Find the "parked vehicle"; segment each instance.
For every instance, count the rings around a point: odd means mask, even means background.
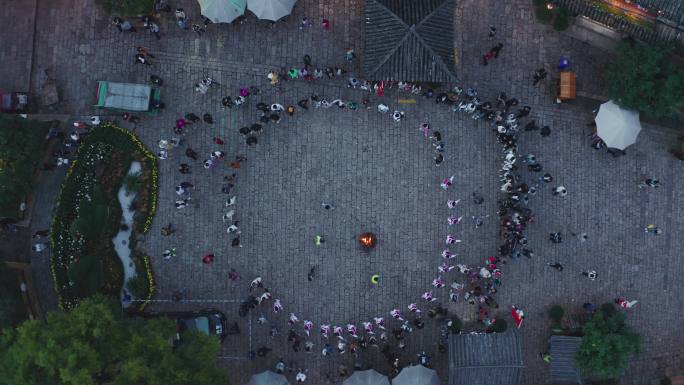
[[[160,101],[160,89],[143,84],[125,83],[119,83],[104,81],[99,81],[97,89],[97,102],[96,107],[106,108],[127,111],[148,111],[153,113],[163,105]]]
[[[214,309],[208,309],[195,312],[168,312],[153,314],[155,316],[165,316],[173,320],[176,324],[177,333],[174,342],[180,342],[183,333],[189,330],[203,333],[210,336],[216,336],[222,343],[227,334],[227,317],[221,312]]]

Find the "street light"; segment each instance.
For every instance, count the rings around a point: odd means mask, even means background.
[[[546,9],[553,10],[554,6],[552,3],[547,3],[546,7],[548,8]]]

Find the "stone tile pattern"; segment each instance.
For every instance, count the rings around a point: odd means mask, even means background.
[[[36,0],[12,0],[0,9],[0,24],[7,27],[0,37],[0,61],[3,67],[3,72],[0,78],[0,91],[9,92],[15,91],[24,92],[29,91],[31,68],[31,47],[33,43],[36,5]]]
[[[271,89],[265,77],[269,69],[299,62],[307,52],[317,65],[341,65],[358,74],[359,63],[343,63],[342,57],[347,46],[363,53],[363,1],[299,2],[293,15],[274,28],[251,17],[242,25],[211,26],[203,37],[177,29],[169,18],[162,23],[162,41],[144,32],[122,36],[89,0],[62,0],[38,7],[34,73],[53,68],[62,96],[61,110],[74,114],[90,114],[96,80],[143,82],[154,72],[166,80],[162,95],[169,108],[157,118],[146,118],[136,130],[152,148],[160,138],[171,138],[174,120],[186,112],[212,113],[218,123],[189,128],[185,142],[203,155],[217,148],[210,140],[217,135],[225,139],[224,152],[247,154],[248,160],[237,174],[237,218],[241,221],[243,249],[231,249],[221,218],[225,196],[220,191],[221,176],[231,171],[223,164],[210,172],[193,163],[193,174],[182,177],[174,168],[184,157],[180,151],[161,163],[160,206],[153,230],[142,245],[152,256],[160,299],[169,299],[173,290],[186,289],[188,299],[221,299],[217,302],[156,303],[153,310],[217,307],[241,325],[242,335],[229,338],[223,346],[221,359],[236,384],[246,383],[250,375],[273,366],[279,356],[310,370],[311,383],[320,383],[329,372],[338,384],[337,366],[342,362],[351,367],[354,361],[350,354],[325,361],[320,355],[321,341],[315,335],[316,355],[288,352],[283,336],[273,341],[268,336],[268,327],[254,324],[258,314],[237,318],[237,302],[247,295],[247,281],[259,274],[279,299],[302,318],[341,324],[361,321],[414,301],[435,276],[447,227],[446,197],[466,198],[475,190],[485,195],[485,204],[477,207],[466,200],[460,210],[465,216],[490,214],[484,227],[474,230],[466,220],[456,231],[465,242],[457,248],[464,263],[475,264],[496,251],[498,232],[495,211],[500,146],[486,125],[448,112],[426,99],[399,107],[408,115],[399,125],[374,111],[320,110],[301,112],[264,131],[256,148],[246,148],[236,129],[256,121],[256,101],[292,103],[312,93],[360,100],[361,93],[346,88],[341,81],[322,83],[290,82]],[[504,318],[511,304],[521,306],[528,316],[522,330],[525,360],[524,384],[544,384],[549,376],[537,354],[545,349],[549,323],[544,315],[549,304],[562,303],[570,312],[586,301],[604,302],[621,295],[641,301],[629,314],[629,322],[644,335],[644,353],[634,361],[622,384],[640,384],[681,367],[682,322],[673,311],[683,306],[675,278],[682,272],[676,260],[683,241],[676,231],[682,227],[679,167],[666,153],[675,135],[648,125],[626,158],[615,159],[589,148],[586,125],[592,115],[570,104],[556,107],[552,99],[552,80],[532,88],[533,70],[544,65],[551,73],[560,55],[569,55],[578,74],[578,89],[599,95],[602,83],[599,73],[608,55],[572,41],[535,22],[528,1],[461,1],[456,10],[456,40],[459,56],[457,73],[463,82],[492,97],[502,90],[533,106],[534,117],[554,130],[549,139],[532,132],[521,136],[521,151],[534,153],[570,194],[563,200],[551,195],[549,185],[530,200],[538,222],[527,231],[537,257],[506,264],[504,284],[497,298]],[[432,355],[441,378],[446,381],[446,356],[436,353],[437,326],[430,321],[423,331],[414,332],[401,359],[412,362],[421,349]],[[448,161],[438,169],[431,163],[431,147],[415,128],[426,119],[444,134]],[[221,110],[219,100],[248,84],[258,84],[265,92],[238,110]],[[177,211],[173,206],[174,186],[185,179],[196,185],[192,207]],[[358,251],[353,237],[367,229],[379,234],[378,248],[367,255]],[[148,46],[157,57],[152,68],[132,64],[136,45]],[[323,16],[332,20],[332,31],[297,29],[303,14],[318,22]],[[208,74],[223,85],[204,96],[192,92],[192,85]],[[370,349],[358,359],[385,373],[391,372],[380,354]],[[658,190],[639,190],[635,185],[641,173],[659,177],[664,187]],[[485,68],[478,63],[485,49],[503,41],[502,55]],[[246,360],[247,351],[265,344],[275,350],[265,359]],[[373,96],[373,104],[383,101],[393,108],[408,96],[389,91],[382,99]],[[466,321],[474,320],[474,309],[460,304],[449,309]],[[456,184],[449,194],[438,190],[439,179],[455,173]],[[160,227],[170,221],[180,229],[171,239],[158,236]],[[648,237],[641,228],[654,222],[666,230],[660,237]],[[563,231],[566,240],[558,246],[547,241],[549,231]],[[285,335],[287,315],[267,316]],[[584,269],[597,269],[600,278],[592,283],[578,274]],[[165,262],[160,252],[173,245],[179,250],[176,258]],[[586,231],[590,240],[581,245],[569,236],[569,232]],[[203,265],[199,259],[207,251],[218,255],[212,267]],[[382,274],[382,284],[371,288],[367,280],[374,271]],[[561,261],[567,268],[560,274],[545,266],[550,261]],[[191,17],[199,17],[196,3],[181,1]],[[245,278],[232,284],[226,276],[235,267]],[[326,245],[315,247],[311,238],[319,233],[327,237]],[[305,278],[310,266],[317,266],[316,279],[310,283]],[[497,26],[497,38],[487,41],[488,25]],[[329,213],[320,208],[324,200],[337,206]],[[35,75],[31,85],[40,87],[40,79]],[[446,291],[439,291],[440,300],[446,302]]]

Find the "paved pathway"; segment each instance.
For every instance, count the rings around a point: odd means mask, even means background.
[[[160,299],[169,298],[173,290],[186,289],[188,298],[243,299],[247,293],[247,280],[259,274],[289,310],[303,318],[340,324],[365,320],[416,300],[435,276],[446,231],[446,197],[466,197],[478,190],[486,199],[482,207],[463,201],[463,215],[491,215],[482,228],[474,230],[467,221],[459,225],[461,260],[474,265],[497,249],[495,209],[499,147],[487,126],[447,111],[426,99],[400,106],[408,116],[399,124],[373,110],[303,110],[264,131],[256,148],[246,148],[236,129],[256,121],[255,101],[293,103],[311,93],[360,101],[361,94],[338,83],[287,82],[272,90],[264,77],[268,69],[298,63],[306,52],[320,65],[341,65],[345,47],[363,48],[363,1],[338,0],[324,4],[300,0],[293,17],[274,28],[250,18],[242,26],[211,26],[203,38],[177,29],[170,21],[163,23],[161,42],[142,32],[124,36],[109,25],[105,15],[86,0],[59,0],[51,7],[39,5],[37,21],[42,27],[36,37],[34,75],[48,67],[54,70],[62,95],[61,109],[73,114],[90,114],[96,80],[144,82],[154,72],[167,80],[162,95],[169,108],[157,118],[145,120],[136,130],[152,148],[160,138],[171,138],[174,119],[187,112],[211,112],[218,122],[212,126],[203,124],[190,128],[185,141],[203,155],[215,149],[211,137],[224,137],[228,156],[243,152],[249,159],[238,172],[236,218],[241,221],[243,249],[231,249],[221,217],[226,196],[220,193],[221,177],[231,171],[225,167],[208,171],[193,163],[193,173],[185,178],[174,170],[184,157],[180,151],[161,163],[160,204],[154,227],[144,246],[152,255]],[[607,55],[537,25],[527,1],[498,2],[489,0],[461,2],[456,13],[459,77],[490,98],[502,90],[532,105],[535,118],[554,129],[549,139],[532,132],[521,137],[521,151],[535,153],[542,163],[570,192],[565,200],[551,196],[548,186],[530,200],[538,221],[528,232],[536,258],[508,263],[498,300],[504,315],[511,304],[522,306],[528,315],[524,328],[525,384],[544,384],[549,376],[536,354],[544,349],[548,326],[544,311],[554,302],[576,310],[585,300],[608,301],[620,295],[641,301],[629,314],[630,323],[643,333],[645,351],[622,382],[640,384],[677,368],[679,362],[664,356],[681,357],[682,336],[671,332],[684,326],[674,310],[683,306],[675,278],[683,272],[675,262],[684,241],[676,233],[681,228],[682,180],[676,177],[681,166],[665,153],[675,135],[648,126],[625,158],[616,159],[590,149],[585,124],[592,119],[587,110],[552,104],[550,80],[538,87],[531,87],[532,72],[541,65],[552,71],[559,55],[569,55],[578,74],[578,88],[597,95],[602,84],[598,73]],[[236,384],[244,384],[251,373],[271,367],[286,348],[282,340],[268,341],[268,327],[250,324],[248,319],[238,319],[236,303],[212,303],[242,325],[243,334],[225,342],[222,359]],[[412,362],[420,349],[432,354],[441,377],[446,380],[446,357],[435,352],[436,327],[432,323],[411,337],[402,359]],[[316,335],[316,355],[289,353],[295,364],[309,368],[312,383],[319,383],[342,362],[351,367],[353,357],[324,361],[320,356],[321,342]],[[415,128],[425,119],[445,135],[447,162],[438,168],[431,164],[431,148]],[[258,84],[265,93],[239,110],[220,110],[220,98],[247,84]],[[185,179],[197,185],[192,207],[177,211],[173,206],[174,186]],[[366,255],[358,251],[353,237],[367,229],[379,234],[377,249]],[[316,21],[325,16],[332,20],[332,31],[298,30],[298,22],[304,13]],[[132,64],[136,45],[146,45],[158,56],[151,68]],[[192,85],[207,74],[223,85],[204,96],[192,92]],[[500,41],[505,44],[500,58],[484,68],[477,62],[486,49]],[[638,190],[635,183],[643,173],[659,177],[664,187],[654,191]],[[250,345],[253,349],[266,344],[275,349],[267,359],[243,360]],[[367,351],[360,360],[388,373],[389,369],[378,352]],[[439,179],[456,173],[455,187],[449,194],[438,190]],[[170,239],[158,236],[160,227],[171,220],[180,230]],[[666,229],[660,237],[646,237],[641,228],[651,222]],[[473,320],[474,310],[461,304],[449,308],[464,320]],[[558,246],[546,240],[551,230],[562,231],[567,239]],[[597,282],[582,280],[579,271],[590,268],[600,272]],[[570,231],[587,231],[590,240],[581,245],[569,236]],[[230,267],[242,272],[244,279],[234,285],[226,278]],[[167,262],[160,254],[168,246],[178,247],[178,257]],[[204,266],[199,259],[207,251],[219,255],[212,266]],[[394,108],[403,96],[391,91],[382,100]],[[558,274],[544,264],[555,260],[563,262],[567,270]],[[382,284],[371,288],[367,280],[373,271],[382,274]],[[499,35],[490,42],[486,38],[489,24],[497,26]],[[329,241],[315,248],[312,237],[321,232]],[[285,333],[285,314],[277,317],[268,316]],[[305,278],[310,266],[317,266],[316,279],[310,283]],[[198,14],[197,6],[182,2],[193,18]],[[319,206],[324,200],[337,206],[327,213]],[[41,80],[36,74],[31,84],[39,88]],[[354,72],[359,63],[344,66]],[[172,308],[160,303],[155,309]],[[186,309],[206,306],[187,304]],[[438,297],[446,303],[444,290]]]
[[[18,91],[25,92],[29,91],[32,60],[32,52],[31,47],[33,43],[36,5],[36,0],[9,0],[0,10],[0,25],[7,26],[0,36],[0,61],[3,66],[3,74],[0,78],[0,90],[6,92]]]

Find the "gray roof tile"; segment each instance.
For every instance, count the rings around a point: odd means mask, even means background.
[[[455,81],[453,35],[454,11],[455,0],[422,0],[418,1],[402,0],[368,0],[366,4],[366,36],[363,68],[365,77],[375,80],[414,81],[425,81],[444,82]]]
[[[505,333],[490,333],[450,335],[449,340],[449,385],[518,385],[521,379],[523,366],[521,347],[521,339],[517,331],[510,331]]]

